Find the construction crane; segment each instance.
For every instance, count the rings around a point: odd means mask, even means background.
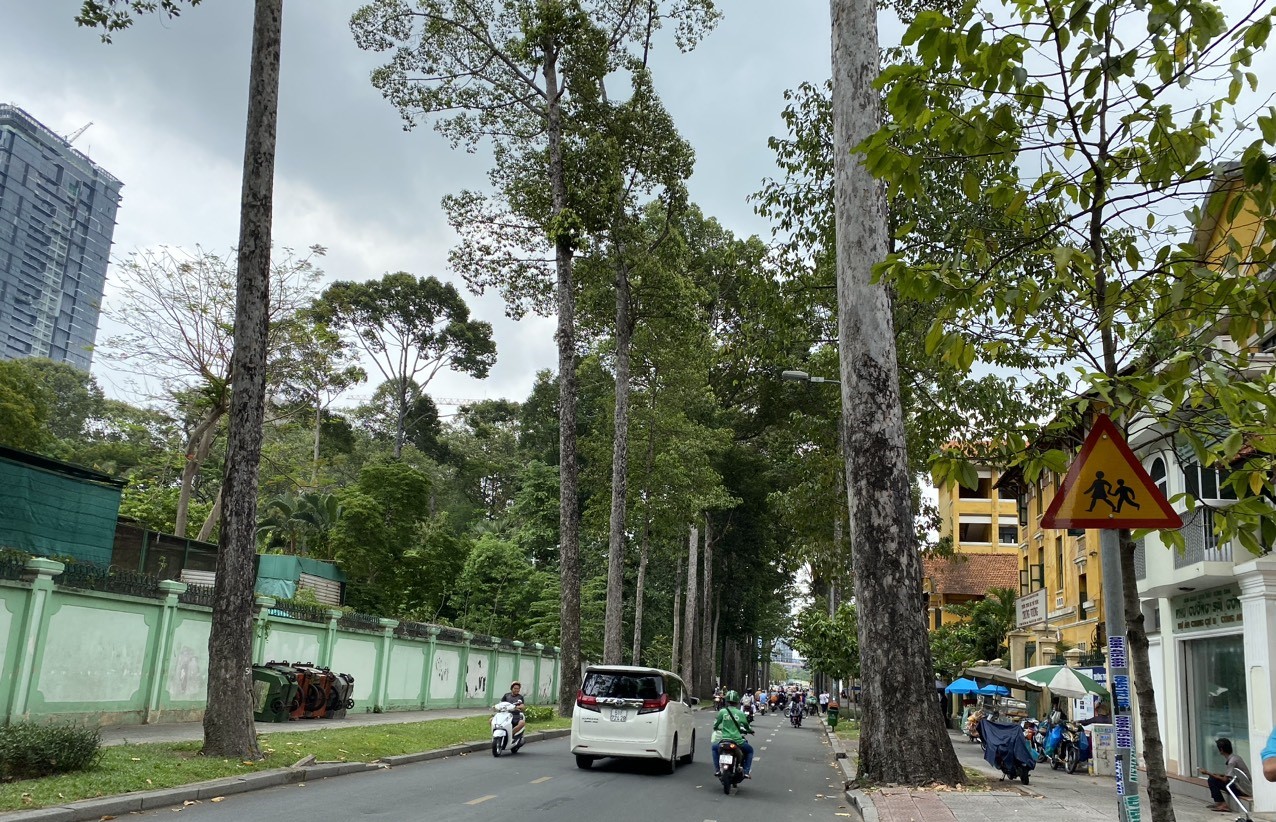
[[[72,144],[78,138],[91,126],[94,124],[92,120],[90,122],[81,127],[64,138],[68,144]]]

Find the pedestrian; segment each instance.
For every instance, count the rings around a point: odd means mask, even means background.
[[[828,706],[830,699],[830,695],[827,690],[822,690],[819,696],[819,704],[821,713],[827,713]]]
[[[1208,808],[1220,812],[1227,812],[1231,810],[1222,792],[1229,784],[1233,784],[1234,792],[1239,796],[1252,796],[1252,788],[1248,777],[1249,769],[1242,757],[1234,753],[1232,742],[1227,737],[1216,739],[1216,747],[1225,760],[1226,770],[1222,773],[1214,773],[1200,767],[1199,772],[1206,775],[1213,802]]]
[[[1276,727],[1274,727],[1267,741],[1267,745],[1262,751],[1260,756],[1263,767],[1263,773],[1266,780],[1270,782],[1276,782]]]

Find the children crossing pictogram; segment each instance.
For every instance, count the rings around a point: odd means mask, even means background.
[[[1182,520],[1144,469],[1108,417],[1099,415],[1042,520],[1043,527],[1066,529],[1095,528],[1181,528]]]

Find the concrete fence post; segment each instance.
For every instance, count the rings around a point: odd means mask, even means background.
[[[331,666],[337,638],[339,621],[344,615],[344,611],[337,609],[327,609],[328,619],[323,639],[320,646],[319,659],[316,664],[323,668]]]
[[[489,667],[487,679],[486,699],[489,704],[495,704],[495,694],[504,694],[509,683],[498,683],[497,678],[499,670],[500,637],[490,636],[486,638],[491,644],[489,652]],[[514,678],[518,678],[516,672]]]
[[[427,630],[428,635],[427,648],[423,664],[421,696],[420,700],[422,710],[426,707],[431,699],[432,679],[432,673],[437,651],[437,642],[440,631],[439,627],[430,626]]]
[[[186,592],[187,584],[176,580],[160,580],[156,585],[165,596],[160,605],[160,619],[157,629],[150,642],[146,657],[149,680],[148,696],[144,722],[150,723],[158,720],[163,687],[167,679],[175,622],[175,614],[180,594]]]
[[[510,644],[512,644],[515,650],[514,680],[518,681],[522,681],[522,670],[521,665],[525,643],[515,640]],[[523,683],[523,693],[528,704],[535,704],[535,684]]]
[[[388,681],[393,643],[394,630],[399,624],[398,620],[382,618],[377,621],[382,631],[377,643],[377,657],[373,687],[373,708],[374,712],[387,710]]]
[[[25,570],[32,575],[30,591],[22,619],[18,650],[19,656],[9,710],[9,722],[27,719],[28,705],[35,669],[35,661],[41,637],[44,633],[53,587],[52,579],[66,569],[63,563],[41,557],[31,557],[25,564]]]
[[[561,648],[553,645],[551,661],[553,675],[550,693],[550,704],[557,704],[561,678],[562,674],[561,655]]]
[[[256,595],[254,600],[258,610],[254,623],[253,659],[255,664],[260,665],[266,663],[265,654],[266,646],[270,628],[269,612],[276,602],[275,598],[262,595]]]
[[[541,697],[540,690],[542,659],[545,646],[541,643],[534,643],[532,647],[535,653],[534,660],[534,673],[533,671],[534,682],[532,688],[533,697],[538,704],[543,704]]]
[[[474,634],[465,630],[462,634],[462,644],[460,650],[460,658],[456,698],[456,707],[462,707],[468,690],[468,667],[471,648],[471,643],[474,638]]]

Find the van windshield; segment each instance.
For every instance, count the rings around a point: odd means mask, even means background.
[[[664,693],[662,676],[651,675],[599,672],[589,672],[586,677],[582,686],[583,695],[602,698],[649,699],[657,699]]]

